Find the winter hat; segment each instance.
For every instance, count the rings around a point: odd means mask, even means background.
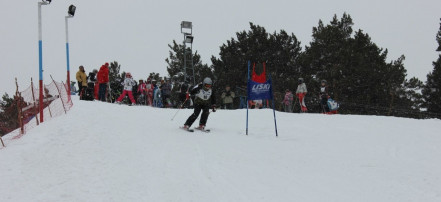
[[[205,84],[212,85],[212,81],[211,78],[207,77],[205,78],[204,78],[203,82],[204,86]]]
[[[109,65],[106,61],[105,66],[108,67],[109,67]]]

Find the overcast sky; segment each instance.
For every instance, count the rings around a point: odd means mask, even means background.
[[[433,70],[432,62],[438,58],[435,36],[439,28],[441,13],[441,0],[372,0],[368,1],[340,0],[329,1],[325,0],[307,1],[285,0],[260,1],[254,0],[189,0],[185,1],[171,0],[167,1],[131,0],[53,0],[51,5],[43,6],[43,55],[44,79],[46,84],[50,82],[50,74],[58,81],[66,81],[65,18],[69,4],[77,5],[76,15],[69,22],[71,80],[75,80],[75,75],[79,65],[84,65],[87,72],[98,68],[106,62],[117,61],[122,65],[122,71],[130,71],[135,79],[144,78],[151,72],[157,72],[163,75],[167,75],[165,59],[169,54],[168,44],[175,40],[182,43],[183,37],[180,31],[180,22],[184,20],[193,22],[194,48],[202,57],[203,63],[211,64],[211,55],[218,57],[220,46],[240,31],[249,29],[249,21],[264,27],[271,33],[283,29],[296,35],[301,42],[303,47],[311,41],[312,27],[317,26],[320,18],[327,25],[335,13],[340,18],[344,12],[350,14],[354,22],[354,30],[363,29],[378,46],[389,50],[388,61],[395,60],[402,54],[406,55],[405,66],[408,71],[408,78],[415,76],[425,82],[427,73]],[[15,1],[1,0],[0,13],[0,94],[15,92],[14,78],[17,76],[21,90],[30,85],[30,77],[38,83],[38,25],[37,0]]]

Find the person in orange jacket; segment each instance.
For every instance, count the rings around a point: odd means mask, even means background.
[[[106,101],[105,94],[106,96],[106,90],[108,85],[109,79],[109,68],[108,70],[109,65],[108,63],[104,63],[106,64],[102,65],[98,73],[98,77],[99,89],[99,93],[98,100],[102,101]]]
[[[300,106],[301,106],[301,111],[306,113],[307,109],[304,99],[307,93],[306,83],[305,85],[303,78],[299,78],[298,81],[299,84],[298,85],[296,92],[296,96],[298,97]]]

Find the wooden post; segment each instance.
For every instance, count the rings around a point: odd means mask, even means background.
[[[18,102],[17,106],[19,111],[18,110],[19,114],[19,123],[21,130],[21,134],[24,134],[25,133],[24,129],[23,118],[23,111],[21,105],[22,101],[21,92],[19,92]]]
[[[35,117],[37,125],[38,127],[39,123],[38,116],[37,117],[38,111],[38,107],[36,107],[35,106],[37,106],[35,100],[34,89],[32,76],[31,79],[31,88],[34,105],[35,110],[36,109],[34,116],[35,114]]]
[[[44,109],[44,103],[47,102],[48,104],[47,108],[48,108],[50,116],[52,119],[52,114],[51,112],[49,100],[48,96],[49,96],[47,92],[50,90],[46,91],[46,89],[44,85],[43,86],[44,90],[42,91],[44,91],[43,104],[43,109]],[[41,110],[43,111],[45,110],[43,110]]]
[[[57,85],[55,81],[54,81],[52,76],[50,74],[50,76],[58,91],[60,100],[61,100],[63,107],[63,108],[65,112],[65,114],[67,114],[66,109],[64,105],[64,102],[62,98],[60,90]]]
[[[4,148],[5,147],[6,147],[1,137],[0,135],[0,140]]]
[[[20,135],[24,134],[23,120],[21,119],[23,119],[21,105],[21,94],[18,90],[18,85],[17,78],[15,78],[16,84],[16,96],[15,96],[17,100],[17,106],[18,116],[18,120],[20,128]]]

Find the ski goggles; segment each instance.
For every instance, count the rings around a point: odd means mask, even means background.
[[[207,88],[211,88],[212,85],[210,84],[205,84],[204,86]]]

